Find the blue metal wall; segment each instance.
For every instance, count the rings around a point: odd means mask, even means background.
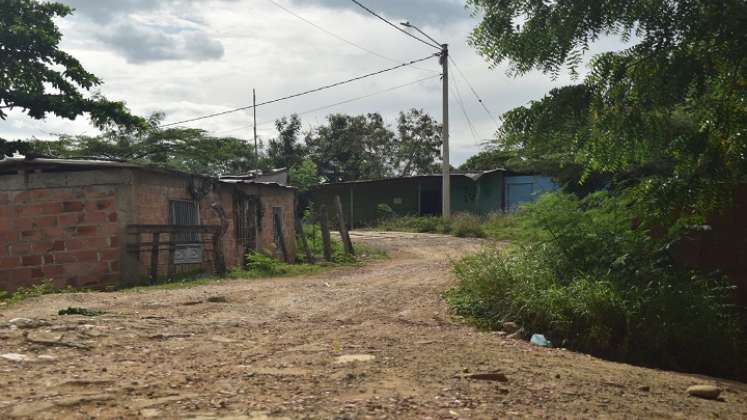
[[[542,176],[506,176],[505,180],[506,196],[505,206],[507,210],[515,210],[523,203],[533,202],[537,200],[540,195],[546,192],[554,191],[560,188],[550,177]]]

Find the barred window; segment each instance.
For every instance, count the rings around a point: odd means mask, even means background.
[[[170,222],[174,225],[199,225],[199,214],[196,202],[186,201],[171,201],[170,206]],[[187,233],[179,233],[175,235],[176,243],[196,243],[200,242],[199,234],[195,232],[189,232]]]

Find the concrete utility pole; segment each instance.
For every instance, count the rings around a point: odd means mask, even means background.
[[[440,58],[442,66],[443,103],[442,140],[443,144],[442,157],[443,164],[442,209],[442,214],[443,218],[447,219],[451,217],[450,165],[449,124],[449,97],[448,74],[448,44],[442,44],[442,50]]]
[[[443,102],[442,141],[442,166],[443,174],[442,197],[442,217],[447,219],[451,217],[450,162],[449,127],[449,96],[448,73],[448,63],[449,57],[448,48],[448,44],[442,44],[416,26],[407,21],[400,23],[401,25],[415,30],[424,36],[434,44],[431,44],[420,39],[419,40],[435,48],[440,45],[440,61],[442,68]]]
[[[255,169],[258,169],[259,164],[258,145],[257,127],[256,110],[256,89],[253,89],[253,129],[254,137],[255,165]]]

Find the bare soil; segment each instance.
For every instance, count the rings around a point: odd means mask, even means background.
[[[15,353],[25,356],[26,362],[0,358],[0,418],[21,417],[40,419],[75,418],[341,418],[501,418],[524,417],[573,418],[747,418],[747,384],[691,375],[660,371],[605,361],[566,350],[538,348],[528,343],[477,330],[451,317],[439,294],[454,284],[449,260],[479,249],[481,241],[430,235],[382,233],[356,233],[353,239],[385,248],[391,258],[356,267],[298,278],[233,281],[188,289],[44,296],[0,309],[0,355]],[[688,396],[685,389],[694,384],[717,384],[724,390],[718,402]],[[107,312],[97,317],[55,315],[60,308],[83,307]],[[47,321],[28,329],[9,328],[5,322],[21,317]],[[469,378],[470,374],[484,374],[481,379]]]

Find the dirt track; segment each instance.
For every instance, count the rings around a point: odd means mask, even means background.
[[[389,418],[626,417],[747,418],[747,385],[612,363],[558,349],[543,349],[466,326],[450,318],[438,294],[454,283],[449,273],[449,259],[478,249],[478,241],[427,235],[357,233],[354,239],[385,247],[392,258],[367,265],[303,278],[237,281],[181,290],[47,296],[0,310],[0,321],[21,317],[47,320],[50,325],[29,329],[0,328],[0,354],[17,353],[31,357],[31,361],[15,362],[0,358],[0,418],[15,416],[34,418],[134,418]],[[725,390],[719,402],[687,397],[686,387],[700,383],[718,383]],[[92,318],[54,315],[59,309],[71,306],[104,310],[108,314]],[[465,374],[498,371],[504,374],[508,382],[469,380]],[[90,346],[86,349],[28,342],[36,340]]]

